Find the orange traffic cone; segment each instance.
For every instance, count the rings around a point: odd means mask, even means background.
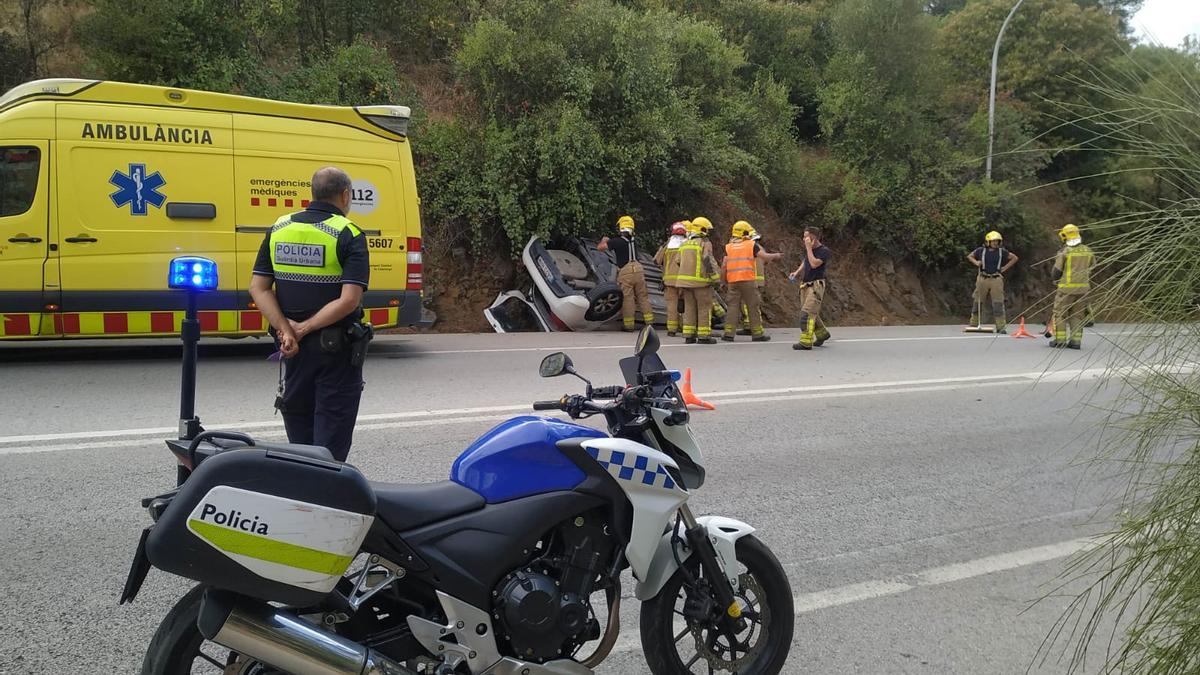
[[[710,410],[715,410],[715,405],[702,400],[694,394],[691,384],[691,368],[685,370],[684,380],[680,388],[684,401],[688,405],[698,407]]]
[[[1028,332],[1025,325],[1025,321],[1023,315],[1019,319],[1019,329],[1013,333],[1012,338],[1023,338],[1025,337],[1032,338],[1038,337]]]

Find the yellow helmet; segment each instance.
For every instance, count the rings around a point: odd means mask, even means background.
[[[750,224],[744,220],[739,220],[732,225],[732,236],[739,238],[746,238],[751,236],[754,231]]]
[[[1066,224],[1061,229],[1059,233],[1060,238],[1064,243],[1069,243],[1073,240],[1080,240],[1080,230],[1075,224]]]
[[[985,243],[989,243],[992,241],[1002,241],[1003,239],[1001,234],[997,231],[989,231],[985,236]]]
[[[625,215],[619,218],[617,222],[617,227],[619,232],[626,232],[633,233],[635,227],[635,223],[631,216]]]
[[[712,230],[713,226],[710,220],[702,216],[700,216],[692,219],[693,232],[698,235],[705,236]]]

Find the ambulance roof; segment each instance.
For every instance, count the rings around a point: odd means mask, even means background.
[[[0,96],[0,111],[26,102],[38,100],[66,100],[84,102],[124,104],[229,112],[321,121],[352,126],[386,138],[395,139],[407,136],[407,124],[412,112],[407,106],[381,105],[349,107],[305,104],[178,88],[95,80],[61,78],[38,80],[19,85]]]

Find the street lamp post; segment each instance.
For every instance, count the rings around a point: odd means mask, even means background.
[[[999,31],[994,47],[992,59],[989,102],[988,133],[988,145],[985,174],[989,182],[992,174],[992,162],[994,138],[995,110],[995,104],[997,81],[998,59],[1002,37],[1009,23],[1024,0],[1018,0],[1008,14]]]

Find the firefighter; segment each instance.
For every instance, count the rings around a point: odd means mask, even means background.
[[[350,209],[352,181],[343,169],[327,167],[318,170],[311,179],[312,201],[305,210],[281,217],[265,236],[253,268],[250,295],[271,326],[286,364],[276,408],[281,412],[289,443],[325,446],[338,461],[347,460],[363,387],[363,360],[371,330],[360,323],[363,316],[361,301],[368,284],[370,271],[368,247],[361,230],[345,216]]]
[[[821,230],[816,227],[806,227],[804,231],[805,257],[800,266],[788,276],[790,280],[799,281],[802,305],[800,321],[802,332],[797,343],[793,344],[794,350],[810,350],[815,346],[820,347],[830,338],[830,334],[820,317],[820,312],[826,288],[827,265],[832,255],[830,250],[820,242]]]
[[[1057,253],[1052,275],[1057,284],[1053,313],[1053,336],[1048,346],[1056,348],[1066,347],[1080,350],[1083,336],[1088,293],[1090,289],[1090,275],[1094,262],[1094,254],[1090,248],[1083,244],[1079,228],[1073,224],[1067,224],[1058,233],[1065,246]]]
[[[971,252],[966,259],[979,269],[973,299],[973,305],[970,325],[974,327],[979,326],[984,305],[991,308],[996,333],[1006,333],[1006,317],[1005,313],[1003,275],[1019,261],[1018,257],[1003,247],[1002,235],[996,231],[990,231],[985,236],[985,244]]]
[[[677,280],[679,269],[679,248],[687,240],[687,228],[691,224],[687,221],[679,221],[672,224],[671,229],[671,235],[655,254],[655,262],[661,266],[664,295],[667,315],[667,336],[676,336],[679,330],[679,302],[680,298]]]
[[[712,287],[719,282],[719,266],[713,257],[711,245],[706,236],[713,226],[705,216],[692,219],[688,239],[679,248],[679,274],[676,280],[684,301],[684,312],[681,323],[681,329],[686,343],[716,344],[716,340],[711,335],[712,309],[713,304]]]
[[[645,325],[652,325],[654,318],[645,281],[644,269],[637,259],[637,251],[634,239],[635,223],[631,216],[625,215],[618,219],[617,225],[619,233],[618,238],[614,240],[604,237],[596,248],[601,251],[613,251],[618,270],[617,281],[623,293],[622,311],[623,331],[630,332],[635,329],[635,311],[640,310]]]
[[[756,286],[759,290],[759,319],[762,323],[762,305],[765,301],[765,293],[764,289],[766,285],[765,276],[765,267],[764,260],[760,258],[755,258],[756,274]],[[751,325],[748,311],[744,303],[742,309],[741,327],[736,333],[740,335],[751,335]],[[761,247],[765,247],[762,241],[762,235],[751,226],[751,234],[750,239],[756,243]]]
[[[721,267],[729,292],[726,300],[731,308],[745,307],[751,326],[752,341],[761,342],[770,341],[770,336],[764,334],[759,304],[760,297],[756,279],[758,267],[757,262],[778,259],[782,255],[768,253],[752,239],[753,230],[746,220],[735,222],[732,228],[732,238],[725,248],[725,256]],[[736,311],[726,312],[723,341],[735,341],[735,327],[733,323],[737,315]]]

